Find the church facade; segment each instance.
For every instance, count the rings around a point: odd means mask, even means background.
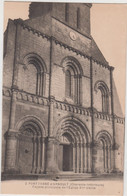
[[[117,94],[113,78],[113,72],[114,68],[108,64],[91,35],[90,28],[90,14],[91,4],[79,3],[39,3],[30,3],[29,14],[29,20],[18,19],[14,20],[9,19],[7,28],[4,35],[4,55],[3,78],[3,109],[2,152],[2,170],[3,174],[21,174],[25,175],[29,174],[40,175],[47,174],[51,175],[63,173],[80,174],[92,173],[101,174],[123,172],[124,119],[121,112]]]

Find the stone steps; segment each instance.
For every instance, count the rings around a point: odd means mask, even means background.
[[[87,179],[92,177],[94,176],[90,173],[60,173],[62,174],[58,174],[58,180],[75,180],[86,179],[87,177]]]
[[[1,179],[2,181],[7,180],[52,180],[56,181],[63,180],[74,181],[97,180],[106,179],[104,180],[108,179],[123,178],[123,175],[121,174],[112,174],[114,173],[108,174],[100,174],[96,175],[98,174],[86,173],[70,173],[64,172],[66,173],[52,174],[2,174],[2,179]]]

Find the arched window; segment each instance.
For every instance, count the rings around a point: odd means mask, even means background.
[[[46,68],[45,64],[41,58],[37,55],[33,54],[28,54],[24,59],[24,65],[20,66],[19,67],[18,85],[19,89],[29,93],[38,95],[39,96],[43,96],[44,94],[45,78]]]
[[[106,131],[101,131],[96,135],[95,139],[97,147],[96,150],[97,150],[96,155],[96,163],[95,167],[98,171],[102,172],[106,172],[106,173],[111,171],[112,170],[112,166],[111,161],[112,163],[112,158],[113,158],[111,153],[112,145],[112,138],[110,134]],[[99,168],[98,166],[99,164]]]
[[[68,22],[69,20],[69,4],[67,3],[65,3],[65,21]]]
[[[72,88],[71,75],[71,74],[69,70],[67,70],[65,74],[65,86],[66,92],[65,92],[67,97],[71,97],[72,93],[72,89],[70,88]]]
[[[102,81],[98,81],[95,85],[95,91],[99,94],[100,94],[101,97],[99,98],[102,99],[97,101],[101,103],[101,111],[105,113],[109,113],[109,90],[106,84]]]
[[[81,103],[81,99],[82,83],[82,72],[83,74],[81,66],[77,60],[73,57],[65,57],[67,58],[63,59],[62,64],[64,68],[65,74],[65,94],[66,100],[72,103],[82,104]],[[68,99],[69,98],[71,99]]]
[[[77,8],[77,28],[80,29],[80,8]]]

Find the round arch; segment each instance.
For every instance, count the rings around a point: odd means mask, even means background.
[[[27,53],[29,54],[25,54],[22,60],[22,63],[20,64],[18,72],[19,72],[20,77],[18,77],[18,85],[19,89],[20,89],[28,93],[34,94],[40,96],[44,96],[45,94],[46,86],[45,88],[46,80],[46,74],[48,70],[47,71],[47,67],[44,61],[38,54],[34,53]]]
[[[95,164],[96,166],[94,167],[99,169],[96,169],[100,172],[105,173],[110,172],[112,169],[112,146],[113,142],[112,137],[108,131],[104,130],[99,132],[98,133],[95,138],[96,141],[98,145],[96,150],[97,150],[96,156],[96,160],[97,160]]]
[[[91,154],[90,148],[91,140],[91,136],[89,131],[85,124],[79,119],[71,116],[68,116],[61,118],[55,126],[54,129],[56,132],[55,136],[57,140],[59,143],[58,152],[59,156],[57,157],[58,161],[58,168],[63,171],[72,171],[76,173],[84,173],[91,170],[91,164],[90,160]],[[63,142],[66,141],[68,142]],[[65,137],[65,141],[64,139]]]
[[[109,95],[109,89],[105,82],[100,80],[96,82],[94,86],[94,89],[97,93],[98,89],[100,89],[103,95]]]
[[[44,169],[45,161],[45,141],[46,131],[44,126],[40,120],[36,117],[32,116],[24,116],[23,118],[18,121],[15,127],[18,133],[17,148],[17,155],[18,153],[17,162],[20,174],[21,173],[25,173],[23,174],[30,173],[43,173]]]
[[[77,59],[71,56],[66,56],[66,57],[62,59],[61,64],[62,68],[63,66],[63,71],[65,74],[65,96],[67,101],[70,101],[71,98],[71,102],[73,101],[75,103],[80,104],[82,101],[82,80],[83,70],[81,66],[81,65]]]
[[[102,138],[107,144],[111,146],[113,144],[112,137],[108,131],[104,130],[99,132],[98,132],[95,138],[96,138],[96,142],[97,141]]]
[[[18,121],[15,126],[15,130],[19,131],[21,128],[22,127],[26,125],[31,125],[35,127],[39,132],[40,130],[40,135],[43,135],[41,136],[46,137],[47,136],[45,127],[43,123],[42,123],[40,119],[39,119],[35,116],[34,116],[29,115],[25,116]]]
[[[25,55],[23,59],[23,63],[27,65],[30,64],[34,64],[36,67],[38,71],[40,68],[40,71],[47,72],[47,67],[44,61],[38,54],[34,53],[29,53]]]
[[[83,75],[83,70],[81,66],[81,65],[77,59],[71,56],[66,56],[68,57],[63,58],[61,62],[61,66],[64,67],[64,68],[66,72],[66,69],[70,67],[70,69],[72,69],[75,75]]]
[[[94,86],[94,89],[97,94],[100,90],[101,95],[98,95],[101,97],[98,97],[100,104],[100,105],[101,109],[100,107],[101,112],[108,113],[109,113],[109,105],[110,107],[109,96],[110,96],[109,89],[107,85],[104,81],[97,81]]]
[[[90,133],[88,129],[84,123],[80,120],[77,118],[69,116],[65,116],[67,117],[63,117],[62,120],[61,118],[54,128],[55,131],[56,129],[56,137],[59,138],[67,129],[72,131],[73,134],[75,134],[75,138],[78,133],[78,136],[80,142],[85,142],[89,143],[91,142],[91,138]]]

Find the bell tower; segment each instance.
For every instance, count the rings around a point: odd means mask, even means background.
[[[47,3],[41,2],[39,3],[33,2],[30,4],[29,11],[29,18],[32,19],[38,17],[44,17],[47,15],[49,15],[54,18],[67,25],[68,26],[72,27],[74,30],[79,31],[79,32],[88,36],[90,36],[90,9],[92,5],[93,4],[87,3]]]

